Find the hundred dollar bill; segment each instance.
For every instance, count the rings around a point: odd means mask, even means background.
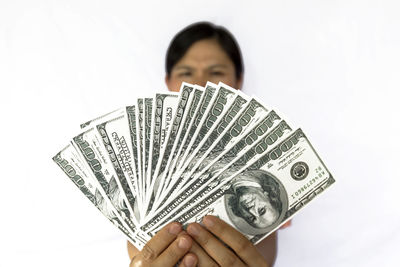
[[[188,165],[189,170],[198,167],[199,165],[205,157],[209,157],[211,160],[215,158],[226,149],[229,149],[240,136],[257,125],[260,127],[265,124],[269,128],[271,128],[276,120],[280,120],[280,118],[275,111],[271,111],[256,99],[252,98],[243,109],[239,112],[238,116],[234,118],[231,123],[227,124],[224,120],[220,122],[220,126],[215,128],[192,156]]]
[[[152,195],[152,188],[154,173],[160,158],[160,154],[162,150],[169,129],[172,123],[173,117],[174,116],[178,101],[178,94],[174,93],[170,93],[166,94],[156,94],[154,98],[153,108],[150,143],[149,152],[149,161],[147,173],[146,184],[148,188],[144,204],[145,206],[144,210],[147,211],[146,207]]]
[[[138,205],[142,207],[143,203],[141,187],[142,188],[141,174],[139,169],[140,167],[138,140],[139,139],[138,132],[139,132],[138,127],[139,124],[137,116],[137,106],[133,105],[131,106],[127,106],[125,111],[127,116],[129,127],[130,134],[131,138],[131,149],[132,151],[134,168],[137,181],[137,197]]]
[[[137,128],[137,138],[138,160],[138,167],[139,174],[138,178],[139,182],[138,182],[140,190],[141,203],[142,205],[140,206],[143,206],[144,200],[144,194],[143,165],[143,133],[143,124],[144,126],[143,119],[144,110],[143,106],[144,100],[143,98],[138,98],[137,101],[137,107],[136,111],[137,125],[136,130]]]
[[[97,123],[97,124],[119,116],[123,114],[124,110],[122,107],[111,112],[105,114],[94,119],[93,119],[81,124],[80,127],[82,129],[88,128],[88,127],[93,125],[93,123]]]
[[[230,176],[215,180],[215,188],[193,207],[180,214],[175,220],[184,224],[196,221],[199,222],[204,215],[208,214],[217,216],[230,224],[248,237],[252,242],[256,244],[282,225],[314,198],[334,183],[334,179],[302,130],[298,129],[292,134],[273,148],[268,150],[259,158]]]
[[[146,182],[147,176],[148,166],[148,162],[150,153],[151,129],[152,124],[153,104],[153,98],[144,98],[143,107],[143,141],[142,139],[143,145],[143,157],[142,161],[143,167],[142,166],[143,171],[142,175],[143,185],[143,194],[146,195],[147,191],[147,186],[148,186]],[[144,214],[144,209],[142,209],[142,214]]]
[[[83,158],[85,159],[96,178],[105,192],[112,202],[115,208],[119,211],[119,215],[124,218],[125,222],[127,222],[130,228],[136,231],[138,223],[135,218],[134,214],[134,210],[123,191],[123,186],[116,173],[113,165],[109,158],[108,152],[104,146],[102,140],[102,138],[93,127],[86,130],[77,136],[73,138],[74,145],[81,153]]]
[[[188,178],[197,176],[202,171],[206,171],[216,160],[217,157],[222,157],[225,153],[234,155],[242,150],[244,144],[250,145],[255,141],[266,133],[275,126],[281,119],[279,115],[274,111],[267,113],[267,109],[256,100],[252,99],[249,103],[238,117],[214,142],[206,152],[201,157],[193,167],[182,170],[176,175],[177,178],[169,189],[165,194],[163,201],[159,204],[162,206],[172,198],[176,196],[178,191],[182,191],[182,185],[188,184]]]
[[[284,121],[282,121],[272,129],[264,126],[253,130],[245,136],[235,145],[208,165],[208,167],[203,169],[197,174],[180,190],[179,194],[177,194],[160,208],[156,215],[151,218],[146,220],[141,229],[146,232],[156,227],[165,223],[185,209],[196,204],[196,201],[208,193],[213,188],[208,185],[217,177],[225,176],[241,168],[253,159],[258,157],[261,153],[286,136],[291,132],[291,127]]]
[[[193,136],[207,108],[212,101],[215,97],[215,93],[217,89],[217,85],[210,82],[208,82],[202,95],[200,100],[198,99],[199,95],[198,93],[195,98],[197,99],[193,100],[194,105],[192,105],[187,116],[181,132],[178,138],[168,171],[168,173],[163,184],[167,184],[177,169],[177,166],[182,158],[188,146],[192,136]],[[159,193],[163,191],[163,185],[160,185],[158,192]],[[200,103],[197,105],[195,104]]]
[[[238,105],[243,105],[247,100],[243,97],[238,95],[238,91],[225,85],[220,83],[217,88],[215,95],[205,111],[192,136],[191,136],[185,141],[189,144],[185,147],[185,151],[181,151],[182,158],[181,156],[180,161],[178,164],[178,170],[181,169],[186,160],[195,147],[197,147],[203,138],[209,133],[210,129],[214,127],[219,119],[222,118],[237,98],[238,100]],[[163,192],[167,192],[169,185],[174,180],[169,179],[165,182]]]
[[[108,153],[110,161],[113,166],[117,176],[121,184],[122,194],[124,194],[135,216],[137,222],[140,222],[140,215],[138,199],[137,200],[138,192],[138,184],[135,167],[133,163],[133,153],[131,145],[132,144],[127,114],[123,115],[97,125],[96,126],[99,134]]]
[[[182,119],[187,104],[190,99],[191,93],[193,90],[193,86],[186,83],[182,83],[181,89],[177,99],[176,110],[171,108],[168,113],[168,124],[167,128],[171,128],[171,131],[165,130],[163,136],[163,142],[159,141],[161,140],[161,134],[159,140],[152,143],[159,144],[159,149],[152,149],[152,158],[151,156],[153,171],[151,175],[149,191],[147,195],[146,202],[147,205],[146,210],[146,215],[150,211],[153,205],[155,197],[155,193],[157,190],[159,185],[162,180],[163,171],[170,157],[172,147]],[[165,151],[168,151],[168,155],[164,158]],[[153,124],[153,129],[157,129],[156,125]],[[159,131],[153,131],[153,136]],[[158,126],[159,129],[162,126]],[[171,127],[169,126],[171,123]]]
[[[201,153],[206,150],[205,146],[206,147],[211,145],[216,139],[225,129],[231,121],[235,119],[244,107],[248,101],[247,97],[242,95],[238,94],[233,101],[229,107],[228,105],[226,112],[218,118],[210,111],[200,129],[198,134],[194,140],[193,145],[186,151],[187,157],[186,155],[187,160],[182,165],[181,169],[190,169],[194,165],[196,160]]]
[[[241,106],[248,101],[246,96],[242,94],[237,90],[226,85],[220,82],[218,85],[218,91],[216,92],[216,96],[213,102],[212,101],[201,120],[198,127],[195,132],[193,137],[188,146],[179,164],[178,169],[181,169],[184,164],[194,149],[197,148],[200,143],[204,138],[213,128],[229,109],[236,100],[238,100],[235,106]],[[230,119],[229,117],[224,119]]]
[[[161,156],[158,161],[154,174],[154,178],[151,182],[147,203],[148,203],[147,212],[148,214],[152,208],[155,199],[156,193],[160,184],[164,180],[166,168],[171,161],[171,156],[172,152],[176,146],[177,135],[181,132],[182,127],[181,126],[187,116],[196,92],[202,92],[202,90],[193,88],[195,86],[183,82],[180,92],[175,114],[170,131],[168,131],[167,137],[165,143],[161,152]]]
[[[53,160],[71,180],[101,213],[123,233],[125,234],[129,241],[139,248],[143,247],[148,238],[142,238],[142,234],[138,236],[129,227],[119,215],[117,211],[108,198],[99,184],[97,180],[93,178],[91,173],[87,171],[84,160],[80,158],[78,151],[74,148],[71,143],[53,157]]]
[[[181,169],[184,173],[191,174],[191,170],[198,168],[204,159],[207,158],[206,162],[209,162],[215,158],[224,151],[230,148],[229,145],[233,143],[232,139],[239,138],[241,134],[254,126],[258,122],[268,114],[269,109],[264,106],[257,100],[253,98],[244,107],[234,104],[239,102],[241,97],[238,95],[235,101],[213,130],[212,129],[194,151],[183,167]],[[165,191],[169,192],[179,190],[186,180],[187,179],[179,180],[179,178],[171,185],[173,186]],[[268,123],[272,125],[268,120],[263,123]],[[273,118],[272,113],[270,118]]]
[[[192,86],[184,82],[181,91],[181,97],[171,130],[169,134],[167,143],[163,150],[162,155],[163,155],[157,170],[157,179],[152,186],[154,195],[155,195],[154,200],[150,200],[149,203],[151,203],[149,213],[153,207],[153,203],[161,193],[164,184],[173,168],[176,156],[195,113],[204,92],[204,88],[196,85]]]

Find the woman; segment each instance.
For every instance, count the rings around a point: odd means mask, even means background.
[[[276,233],[273,233],[256,246],[249,241],[239,232],[224,222],[213,216],[206,216],[203,220],[203,226],[195,223],[188,226],[185,232],[178,223],[171,223],[165,227],[147,243],[144,249],[140,252],[128,242],[128,250],[132,261],[130,266],[173,266],[181,260],[181,266],[272,266],[276,256]],[[243,63],[239,48],[233,36],[224,28],[205,22],[193,24],[184,29],[175,36],[168,49],[166,59],[166,76],[165,81],[170,91],[178,91],[182,82],[186,82],[204,86],[208,80],[215,83],[220,81],[240,90],[243,80]]]

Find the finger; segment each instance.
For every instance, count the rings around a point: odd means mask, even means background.
[[[179,265],[179,267],[194,267],[199,265],[195,265],[198,263],[198,259],[196,255],[192,253],[187,253],[189,254],[186,254]]]
[[[190,236],[186,234],[180,236],[153,261],[153,265],[152,266],[158,267],[170,266],[174,266],[190,249],[192,244],[192,240]]]
[[[234,267],[239,266],[244,266],[243,262],[230,250],[220,241],[216,238],[208,231],[200,225],[196,223],[193,223],[188,226],[187,231],[204,250],[210,255],[212,259],[216,261],[219,265],[224,266]]]
[[[292,220],[290,220],[288,221],[282,225],[279,229],[283,229],[291,226],[292,224]]]
[[[130,259],[131,259],[139,253],[139,251],[132,243],[128,241],[127,244],[128,254]]]
[[[276,258],[277,254],[277,232],[273,232],[256,245],[257,250],[261,253],[266,262],[272,266]]]
[[[203,223],[206,228],[212,233],[219,238],[231,248],[235,251],[235,252],[247,265],[252,266],[265,266],[265,260],[256,248],[245,236],[228,224],[214,216],[205,216],[203,219]]]
[[[148,242],[146,244],[142,250],[141,255],[145,260],[149,261],[153,260],[170,245],[171,242],[175,240],[177,236],[182,230],[181,225],[178,223],[174,222],[169,224],[164,227]]]
[[[201,246],[194,241],[192,245],[192,247],[190,251],[191,252],[197,256],[198,260],[197,266],[200,267],[215,267],[219,266],[204,250]]]
[[[192,246],[190,250],[190,252],[196,255],[198,260],[197,265],[199,267],[217,267],[219,266],[204,250],[197,242],[193,241]],[[177,236],[180,236],[187,233],[184,231],[183,231]]]

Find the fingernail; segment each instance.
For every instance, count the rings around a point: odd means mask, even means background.
[[[188,226],[187,231],[189,234],[194,236],[198,236],[199,232],[199,228],[198,227],[200,226],[193,224],[192,224]]]
[[[180,237],[182,238],[179,238],[178,245],[179,248],[184,249],[188,249],[190,246],[191,245],[188,239],[184,237]]]
[[[192,255],[187,255],[184,259],[184,263],[185,267],[191,267],[195,266],[196,262],[196,258]]]
[[[214,218],[211,216],[205,216],[203,219],[203,223],[206,227],[210,228],[214,226]]]
[[[176,235],[181,231],[181,227],[178,223],[174,223],[170,225],[168,230],[170,234],[175,235]]]

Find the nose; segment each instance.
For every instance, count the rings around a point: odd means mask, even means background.
[[[196,75],[193,81],[193,83],[204,87],[206,84],[208,80],[207,76],[204,74],[199,74],[197,75]]]
[[[256,217],[260,216],[259,215],[258,210],[254,204],[248,211],[250,214]]]

